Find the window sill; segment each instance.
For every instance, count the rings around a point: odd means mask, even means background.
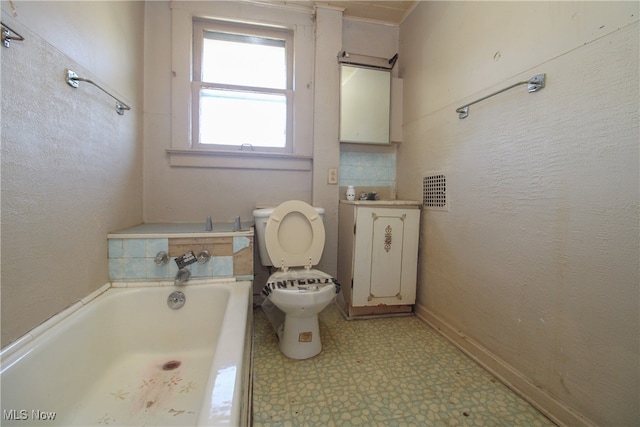
[[[243,169],[254,169],[308,171],[312,170],[312,157],[308,156],[289,154],[269,153],[243,152],[234,152],[203,150],[192,150],[166,149],[171,167],[183,167],[220,168]]]

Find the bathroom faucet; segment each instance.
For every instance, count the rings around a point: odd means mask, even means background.
[[[185,268],[180,268],[182,269],[179,269],[175,278],[174,283],[175,286],[181,286],[185,285],[185,283],[191,276],[191,271]]]

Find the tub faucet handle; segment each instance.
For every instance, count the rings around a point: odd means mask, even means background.
[[[158,266],[162,265],[166,265],[169,261],[169,259],[168,254],[164,251],[159,251],[155,257],[154,261]]]
[[[211,256],[209,251],[205,249],[204,249],[198,253],[197,258],[197,262],[200,264],[204,264],[208,262],[210,260]]]

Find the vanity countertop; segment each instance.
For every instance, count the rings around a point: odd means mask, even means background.
[[[372,206],[421,206],[422,204],[421,202],[413,200],[356,200],[352,201],[346,200],[340,200],[340,203],[353,205]]]

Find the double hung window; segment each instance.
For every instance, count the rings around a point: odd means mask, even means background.
[[[293,95],[293,39],[291,30],[267,27],[262,27],[207,20],[194,20],[192,95],[191,135],[194,148],[223,150],[292,153]]]

